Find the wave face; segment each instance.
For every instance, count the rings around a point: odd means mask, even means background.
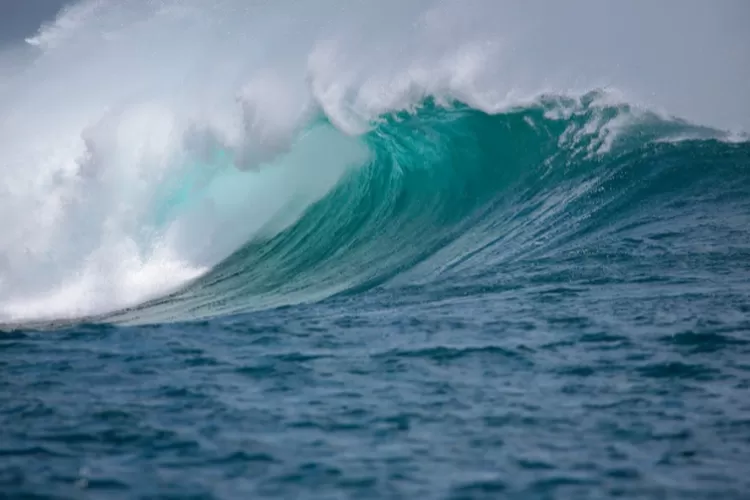
[[[448,281],[454,289],[462,281],[478,291],[497,286],[506,270],[519,262],[580,254],[581,266],[591,259],[615,258],[620,251],[632,255],[632,249],[611,249],[599,256],[590,247],[618,238],[633,224],[654,225],[653,233],[668,232],[668,224],[692,222],[685,203],[696,195],[717,212],[735,202],[746,207],[750,186],[747,143],[733,144],[720,132],[612,102],[607,94],[594,92],[575,98],[544,96],[534,103],[493,115],[456,102],[439,104],[433,98],[422,102],[416,108],[384,115],[370,131],[357,138],[368,160],[350,169],[330,193],[304,211],[299,219],[273,237],[253,239],[183,290],[108,319],[157,322],[212,317],[323,299],[331,295],[360,293],[372,288],[419,285],[440,290]],[[300,137],[300,142],[318,132],[322,149],[336,149],[337,141],[347,141],[331,124],[322,119]],[[742,232],[742,219],[725,223],[727,231]]]
[[[707,110],[691,106],[675,92],[659,103],[634,97],[661,89],[667,80],[625,82],[620,91],[596,84],[603,77],[581,61],[595,60],[613,74],[624,59],[595,53],[586,39],[567,41],[579,52],[566,77],[554,47],[541,48],[527,34],[529,29],[559,30],[531,7],[502,10],[492,2],[474,10],[449,2],[348,6],[330,2],[289,12],[279,6],[223,0],[208,12],[201,2],[82,2],[72,5],[18,49],[4,51],[0,63],[15,70],[0,81],[0,148],[4,181],[0,188],[0,322],[91,319],[103,321],[152,322],[196,319],[319,300],[372,289],[465,280],[495,273],[519,260],[588,252],[598,238],[614,238],[622,226],[639,221],[688,221],[695,197],[713,213],[742,200],[747,193],[747,141],[729,112],[744,109],[741,99]],[[600,12],[592,6],[591,19],[639,15],[632,7]],[[388,19],[390,36],[367,44]],[[631,52],[646,64],[653,46]],[[687,18],[674,18],[675,31],[691,29]],[[671,72],[679,79],[684,68],[676,58]],[[576,22],[573,13],[559,12],[569,22],[568,33]],[[690,121],[674,118],[663,108],[682,112]],[[694,14],[704,8],[690,4],[681,15]],[[745,221],[742,210],[726,220]],[[654,35],[644,26],[643,39]]]

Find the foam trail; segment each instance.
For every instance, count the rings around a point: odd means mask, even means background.
[[[532,99],[544,91],[580,93],[604,84],[619,87],[629,101],[637,101],[708,124],[747,130],[750,100],[741,85],[750,75],[746,52],[748,37],[737,21],[747,10],[746,2],[726,0],[709,6],[703,2],[665,2],[657,6],[618,5],[584,0],[552,8],[546,3],[477,1],[468,6],[459,1],[367,2],[320,1],[315,3],[220,0],[209,3],[196,0],[135,1],[87,0],[72,4],[25,42],[25,48],[6,47],[0,57],[0,173],[0,320],[84,315],[121,308],[160,295],[206,272],[250,239],[267,238],[288,226],[368,155],[359,137],[376,117],[393,109],[409,108],[429,95],[458,98],[476,108],[495,113]],[[313,125],[320,110],[344,135]]]

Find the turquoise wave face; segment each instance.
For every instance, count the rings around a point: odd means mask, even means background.
[[[577,99],[549,95],[534,104],[492,115],[455,102],[444,106],[429,98],[413,110],[384,115],[365,135],[354,138],[370,152],[362,164],[346,173],[335,189],[305,211],[294,223],[269,238],[250,240],[206,275],[176,293],[109,318],[116,321],[152,321],[177,320],[235,313],[322,299],[335,294],[353,294],[367,289],[447,282],[458,284],[470,276],[473,287],[496,287],[503,273],[512,272],[514,262],[551,258],[582,258],[582,268],[599,259],[637,258],[638,250],[609,247],[605,256],[596,252],[607,241],[620,241],[629,224],[655,224],[655,233],[669,232],[669,224],[689,224],[690,209],[695,203],[712,204],[712,211],[719,215],[730,203],[748,203],[750,191],[750,146],[746,143],[729,143],[716,131],[619,104],[601,104],[602,93],[592,93]],[[156,217],[193,201],[187,193],[194,182],[189,178],[165,200]],[[330,136],[345,137],[326,121],[317,121],[328,146],[338,144]],[[212,183],[216,200],[224,195],[221,180]],[[336,158],[336,150],[326,146],[326,156],[308,156],[319,159]],[[312,160],[307,168],[320,167]]]
[[[169,179],[161,185],[159,191],[154,197],[155,205],[151,207],[150,211],[153,216],[152,223],[157,229],[163,229],[182,214],[192,209],[202,202],[211,197],[212,193],[222,188],[221,184],[232,181],[236,177],[226,174],[232,167],[234,161],[229,151],[216,148],[212,152],[211,156],[201,161],[194,160],[190,161],[182,168],[178,170],[178,175]],[[217,178],[218,171],[223,174]]]

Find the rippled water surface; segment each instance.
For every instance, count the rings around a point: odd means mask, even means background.
[[[747,268],[723,269],[720,255],[698,280],[649,266],[629,275],[617,273],[618,263],[537,260],[509,265],[495,275],[495,287],[473,287],[474,277],[426,287],[393,287],[317,303],[195,323],[136,327],[80,326],[61,331],[4,333],[1,338],[0,487],[8,499],[28,495],[53,498],[395,498],[602,498],[619,495],[649,498],[743,498],[750,489],[745,467],[750,461],[750,337]]]

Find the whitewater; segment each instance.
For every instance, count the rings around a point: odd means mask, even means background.
[[[603,34],[607,21],[640,14],[634,7],[595,7],[585,27],[572,19],[563,28],[549,24],[573,17],[565,11],[540,15],[537,6],[483,6],[464,10],[458,3],[359,4],[345,8],[333,1],[289,11],[267,3],[220,2],[210,9],[199,2],[90,2],[69,5],[56,19],[25,40],[27,48],[8,50],[3,64],[16,69],[5,73],[1,88],[3,173],[0,308],[4,321],[73,317],[112,311],[161,295],[203,274],[249,241],[277,233],[333,188],[347,171],[362,164],[368,152],[359,139],[382,115],[418,106],[425,97],[460,101],[491,115],[536,102],[543,94],[574,96],[603,87],[609,100],[642,99],[634,103],[741,130],[747,109],[747,95],[738,88],[702,90],[706,83],[685,81],[683,74],[711,72],[710,61],[680,60],[670,47],[652,49],[647,40],[660,35],[661,26],[641,27],[639,46],[626,53],[645,69],[637,78],[613,85],[622,57],[614,65],[595,53],[620,43]],[[697,4],[680,7],[675,29],[690,30],[690,19],[702,15],[730,23],[728,14]],[[732,93],[731,107],[706,111],[697,102]],[[586,37],[566,37],[560,42],[571,55],[562,59],[559,44],[543,46],[560,33],[585,28]],[[630,117],[623,116],[606,124],[588,123],[613,137]],[[307,130],[320,115],[331,124],[331,129]],[[648,70],[662,56],[675,67]],[[739,82],[748,68],[744,60],[733,69]],[[674,11],[655,6],[649,18]],[[580,62],[595,58],[597,73]]]
[[[747,400],[750,315],[750,46],[747,1],[664,1],[657,3],[414,0],[410,1],[60,0],[61,9],[23,36],[0,40],[0,439],[0,496],[54,498],[215,498],[743,498],[750,488],[741,465],[750,461]]]

